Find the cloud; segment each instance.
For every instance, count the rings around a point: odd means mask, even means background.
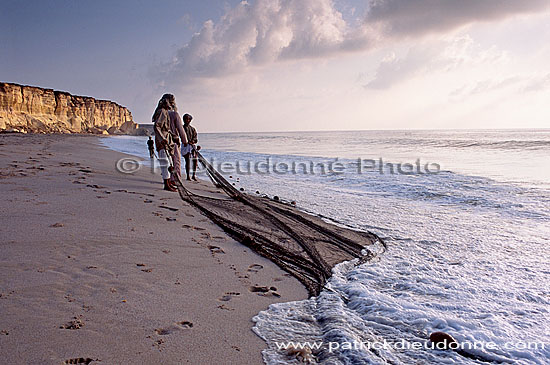
[[[466,98],[480,94],[484,94],[492,92],[497,92],[507,90],[514,95],[520,94],[521,95],[534,92],[542,92],[550,90],[550,73],[544,74],[538,73],[532,74],[523,74],[505,77],[506,78],[500,79],[490,78],[464,85],[456,89],[449,94],[449,96],[452,100],[459,101],[465,100]]]
[[[547,0],[425,0],[371,0],[366,19],[367,24],[379,24],[383,30],[384,34],[396,37],[412,37],[429,33],[437,33],[447,31],[471,23],[497,20],[517,14],[534,12],[549,7],[550,2]]]
[[[387,89],[395,84],[403,82],[415,76],[428,68],[433,61],[433,58],[439,56],[440,48],[431,46],[429,47],[415,47],[410,49],[407,55],[403,58],[399,59],[393,54],[390,55],[383,59],[379,66],[373,79],[364,86],[369,89]]]
[[[519,76],[512,76],[502,79],[485,79],[474,83],[470,85],[466,84],[461,87],[456,89],[449,94],[449,97],[455,100],[463,100],[468,97],[480,94],[483,94],[491,92],[498,91],[509,88],[512,86],[519,84],[524,81],[523,77]]]
[[[544,91],[548,89],[550,89],[550,72],[549,74],[543,75],[539,75],[531,77],[526,83],[526,85],[522,88],[521,88],[520,92],[535,92]]]
[[[507,53],[492,47],[484,51],[469,35],[450,38],[416,44],[412,46],[404,57],[398,58],[393,54],[387,57],[381,61],[373,78],[364,87],[368,89],[386,89],[422,74],[450,71],[462,66],[472,67],[483,64],[497,65],[507,61]]]
[[[193,35],[190,41],[178,51],[173,61],[166,66],[169,75],[176,74],[195,77],[214,77],[236,73],[248,67],[261,65],[281,60],[321,57],[338,51],[350,38],[353,43],[353,37],[358,35],[354,32],[348,33],[348,27],[341,14],[334,8],[331,0],[258,0],[252,3],[244,1],[230,10],[216,23],[210,20],[205,22],[199,32]]]
[[[193,20],[191,14],[187,13],[186,13],[177,20],[182,24],[188,29],[192,30],[194,25],[193,22]]]
[[[442,32],[461,25],[477,21],[485,21],[503,18],[514,14],[538,10],[549,4],[549,0],[463,0],[459,1],[427,0],[367,0],[366,16],[362,15],[363,22],[345,21],[341,12],[335,8],[333,0],[257,0],[249,2],[244,1],[229,10],[216,22],[209,20],[205,22],[199,32],[195,33],[189,41],[177,51],[172,60],[157,66],[154,73],[162,85],[180,86],[184,83],[199,79],[223,77],[242,72],[250,68],[291,60],[323,58],[346,52],[364,51],[372,48],[386,39],[413,36],[436,32]],[[400,67],[401,72],[410,73],[412,65],[408,71],[402,65],[388,63],[388,67]]]

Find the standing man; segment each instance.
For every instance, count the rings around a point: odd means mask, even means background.
[[[169,94],[164,94],[160,100],[152,118],[154,124],[155,140],[155,145],[157,150],[160,163],[161,173],[164,183],[164,190],[171,191],[177,191],[177,190],[170,181],[170,173],[169,168],[171,164],[171,156],[173,155],[174,147],[170,125],[170,121],[169,110],[171,110],[171,99],[175,99],[173,95]]]
[[[187,180],[191,180],[190,175],[190,170],[191,158],[193,161],[193,166],[192,179],[197,182],[196,175],[197,163],[196,148],[195,144],[198,142],[196,129],[192,126],[190,124],[193,118],[190,114],[184,114],[183,119],[184,124],[183,128],[187,137],[188,144],[182,148],[182,154],[184,157],[186,164],[186,170]]]
[[[154,156],[154,143],[151,136],[149,136],[149,138],[147,142],[149,152],[151,160]]]

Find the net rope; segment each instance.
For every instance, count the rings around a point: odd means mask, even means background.
[[[254,197],[240,192],[218,172],[213,167],[197,150],[197,157],[215,186],[222,189],[228,197],[220,199],[196,194],[187,189],[178,178],[177,186],[180,198],[195,207],[204,215],[221,228],[231,237],[262,256],[266,257],[299,280],[306,288],[310,295],[318,295],[330,276],[332,267],[340,262],[357,258],[363,263],[375,255],[366,247],[377,241],[385,245],[377,235],[367,231],[358,231],[330,224],[317,217],[310,215],[284,203],[265,198]]]

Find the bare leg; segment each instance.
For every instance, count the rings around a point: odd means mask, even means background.
[[[190,153],[188,153],[184,155],[185,163],[185,168],[187,180],[190,180],[190,166],[191,162],[190,160],[191,158]]]
[[[198,159],[195,153],[194,152],[192,158],[193,166],[192,179],[196,181],[197,181],[196,177],[196,173],[198,161]]]

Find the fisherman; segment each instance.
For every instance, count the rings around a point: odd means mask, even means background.
[[[197,181],[196,177],[197,161],[197,150],[200,149],[200,146],[196,146],[197,141],[198,142],[196,129],[192,126],[190,124],[193,118],[190,114],[185,114],[183,117],[183,121],[184,123],[183,128],[186,134],[188,144],[182,148],[182,154],[185,160],[186,164],[186,169],[187,181],[191,180],[190,173],[190,169],[191,159],[193,163],[192,180]]]
[[[177,110],[176,101],[175,103],[175,97],[169,100],[171,105],[171,110],[169,111],[170,123],[171,132],[175,143],[174,147],[173,158],[173,172],[171,177],[171,181],[174,185],[179,181],[181,181],[181,151],[180,142],[185,148],[188,144],[187,136],[183,128],[182,120]]]
[[[149,136],[149,138],[147,142],[149,152],[151,160],[153,157],[154,159],[154,141],[153,141],[151,136]]]
[[[171,191],[177,191],[176,187],[170,182],[170,173],[169,168],[172,164],[171,159],[174,149],[174,142],[172,136],[170,125],[170,119],[169,110],[171,110],[171,104],[170,100],[175,99],[173,95],[169,94],[164,94],[160,100],[152,118],[154,126],[155,138],[155,145],[157,150],[160,163],[161,173],[164,184],[164,190]]]

